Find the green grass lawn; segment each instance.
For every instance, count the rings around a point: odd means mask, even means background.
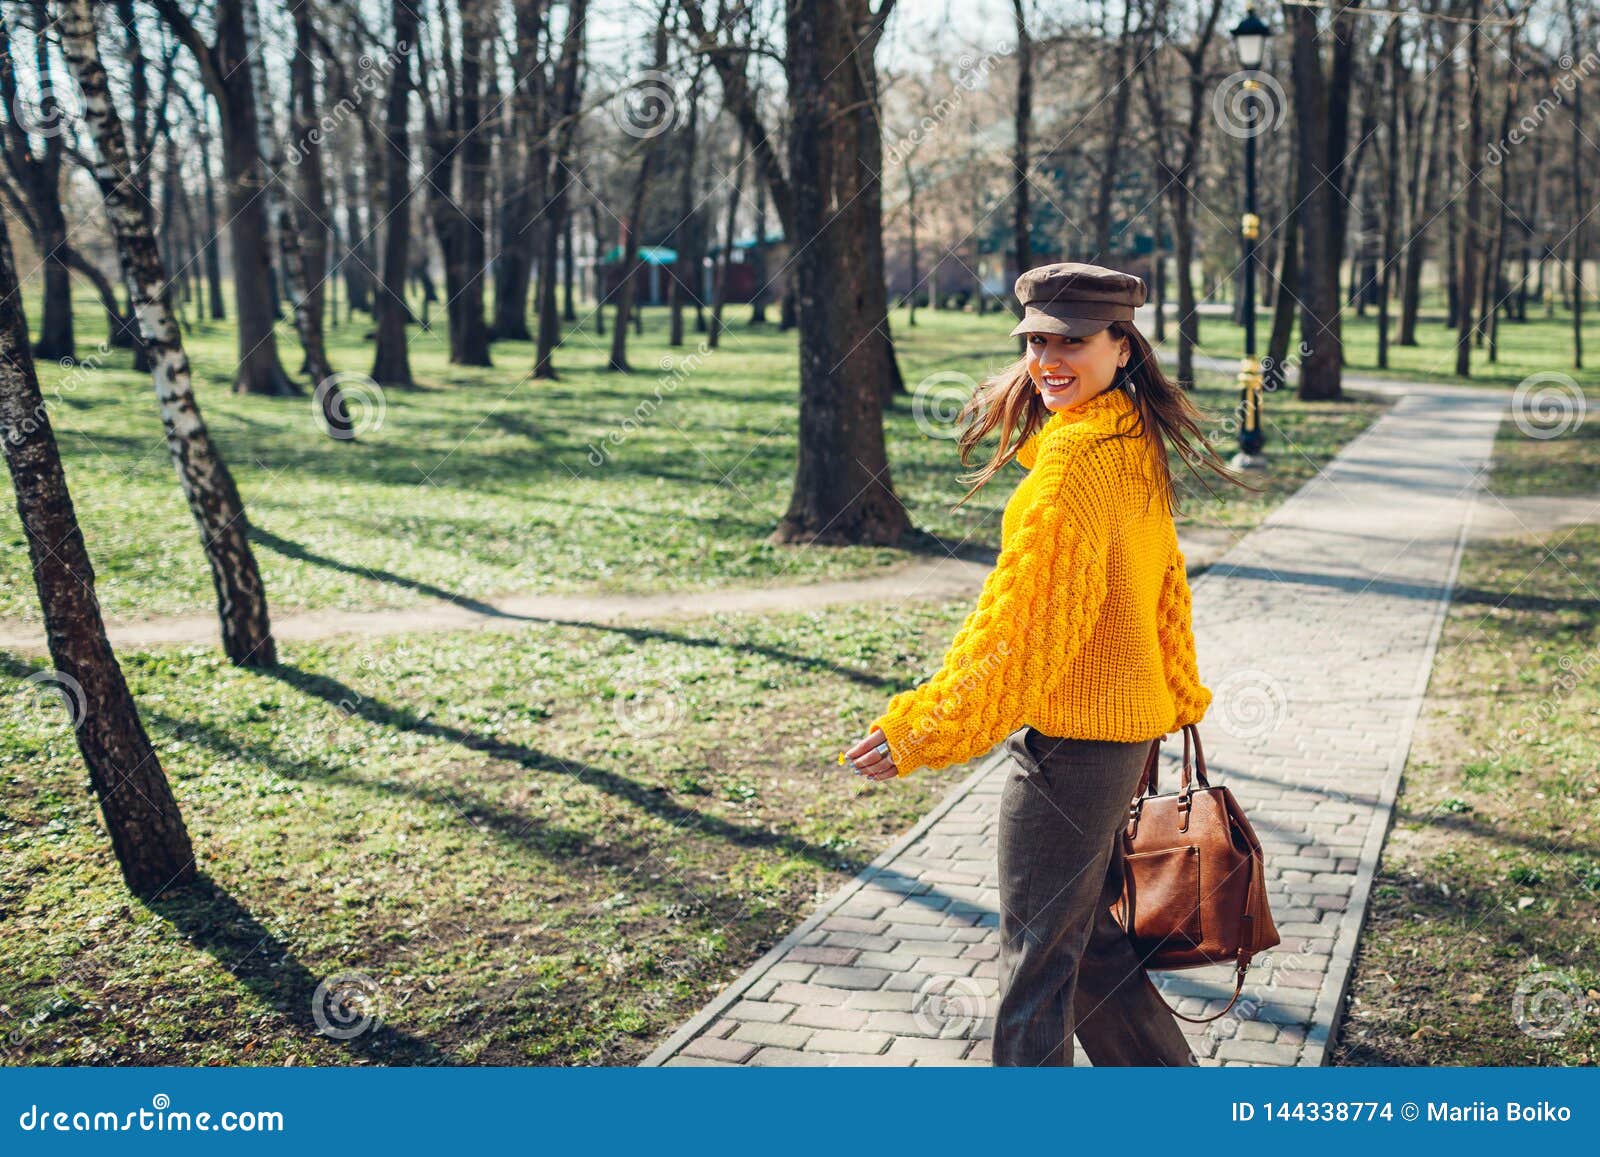
[[[1600,524],[1468,544],[1377,875],[1334,1063],[1366,1065],[1594,1065],[1600,1062],[1600,834]],[[1529,438],[1508,418],[1498,434],[1490,492],[1509,497],[1532,493],[1600,496],[1600,390],[1587,392],[1587,421],[1557,439]]]
[[[1473,351],[1471,376],[1467,379],[1455,378],[1456,330],[1444,328],[1444,303],[1425,298],[1417,329],[1417,346],[1403,347],[1393,344],[1398,331],[1398,315],[1391,320],[1389,367],[1380,370],[1377,364],[1377,320],[1371,309],[1361,318],[1347,311],[1340,324],[1346,372],[1410,380],[1514,386],[1532,374],[1554,371],[1570,375],[1584,386],[1600,386],[1600,310],[1591,308],[1585,313],[1584,330],[1585,369],[1575,370],[1572,364],[1572,323],[1570,311],[1561,311],[1546,319],[1542,309],[1530,308],[1528,322],[1500,320],[1498,360],[1489,363],[1486,345]],[[1238,358],[1243,352],[1242,329],[1224,316],[1206,315],[1201,318],[1199,352],[1208,356]],[[1271,326],[1271,311],[1258,313],[1258,354],[1264,355]],[[1175,351],[1177,342],[1175,322],[1170,324],[1164,348]],[[1298,313],[1290,345],[1291,355],[1299,348],[1300,330]]]
[[[277,672],[238,671],[209,646],[119,656],[194,838],[203,875],[199,887],[141,905],[123,891],[77,749],[57,704],[37,702],[21,682],[38,664],[0,653],[9,690],[0,732],[0,1051],[9,1063],[634,1063],[935,803],[965,770],[924,771],[883,792],[851,779],[834,758],[894,693],[916,683],[971,609],[957,599],[608,628],[529,623],[512,635],[462,631],[281,645]],[[449,369],[431,335],[413,349],[422,389],[390,392],[383,427],[352,448],[322,438],[307,399],[241,399],[227,391],[232,339],[224,327],[191,334],[203,403],[250,501],[274,607],[391,605],[512,588],[633,590],[858,573],[907,556],[891,550],[774,550],[760,542],[784,507],[793,464],[793,336],[737,327],[601,471],[583,472],[583,449],[661,379],[602,374],[603,350],[582,332],[563,350],[560,384],[524,384],[529,347],[497,345],[495,370]],[[161,443],[147,383],[114,356],[111,370],[78,376],[53,409],[108,612],[122,615],[208,608],[204,566]],[[1268,494],[1193,498],[1184,519],[1248,527],[1382,410],[1376,402],[1314,407],[1287,403],[1273,415],[1278,463]],[[994,548],[1003,492],[948,513],[960,493],[950,441],[926,436],[905,400],[889,420],[897,483],[924,529]],[[1011,356],[1003,319],[930,314],[897,332],[909,386],[940,370],[982,375]],[[345,1041],[317,1034],[311,1004],[321,982],[350,973],[369,985],[381,1025]],[[34,597],[15,524],[4,527],[7,611],[31,614]],[[366,366],[359,326],[334,334],[335,365]],[[654,311],[634,362],[654,366],[667,352]],[[1225,416],[1233,394],[1220,380],[1199,390],[1201,404]]]
[[[448,366],[442,328],[416,333],[411,350],[417,390],[388,389],[356,444],[335,443],[322,433],[310,398],[239,397],[229,391],[235,352],[231,325],[197,322],[187,334],[201,407],[244,495],[271,609],[402,607],[511,592],[631,592],[817,580],[872,573],[910,557],[897,548],[779,547],[765,541],[789,502],[796,454],[797,364],[793,334],[745,325],[746,309],[736,306],[722,349],[702,355],[667,345],[665,309],[647,310],[644,337],[631,339],[632,376],[605,372],[607,345],[586,327],[571,330],[558,357],[561,381],[531,382],[532,345],[497,342],[489,370]],[[131,371],[131,353],[113,350],[100,369],[39,367],[106,615],[118,619],[213,611],[214,600],[196,532],[166,452],[148,377]],[[950,509],[966,490],[952,439],[928,436],[909,396],[898,400],[887,422],[893,482],[919,528],[957,547],[998,550],[999,516],[1012,484],[997,482],[957,511]],[[1307,406],[1286,398],[1271,405],[1266,429],[1276,464],[1264,495],[1251,494],[1212,479],[1217,497],[1194,485],[1181,524],[1248,528],[1311,475],[1382,408],[1381,402]],[[1015,356],[1004,316],[922,312],[914,328],[897,312],[895,333],[908,391],[938,372],[983,377]],[[0,510],[0,617],[38,621],[38,609],[14,506]],[[330,357],[337,371],[365,372],[372,364],[368,325],[361,316],[330,331]],[[1196,402],[1214,418],[1218,451],[1226,458],[1235,447],[1226,427],[1236,395],[1226,375],[1207,375],[1196,390]],[[97,307],[85,299],[79,315],[82,357],[91,354],[104,329]],[[291,330],[280,325],[280,350],[291,371],[300,361]],[[590,447],[609,448],[601,466],[590,460]]]
[[[607,629],[529,624],[510,637],[477,631],[284,646],[282,668],[271,675],[231,668],[210,647],[121,657],[190,829],[205,879],[195,890],[140,905],[122,889],[74,741],[57,704],[38,704],[14,682],[31,668],[2,656],[8,691],[0,736],[0,1057],[11,1063],[634,1063],[941,798],[961,771],[921,772],[884,791],[851,778],[835,754],[959,625],[956,608],[878,606]],[[371,979],[383,1027],[345,1043],[315,1034],[311,1002],[321,980],[350,971]]]

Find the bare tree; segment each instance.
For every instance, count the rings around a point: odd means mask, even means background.
[[[554,141],[547,154],[556,169],[546,184],[548,194],[542,213],[546,226],[542,234],[539,261],[538,329],[534,373],[535,378],[554,378],[553,353],[560,339],[561,320],[555,308],[555,287],[558,229],[567,236],[568,263],[565,276],[571,277],[571,173],[569,164],[579,117],[582,88],[580,67],[586,47],[588,0],[569,0],[567,19],[556,76],[554,95]],[[572,312],[569,280],[567,299],[568,313]]]
[[[879,0],[879,9],[869,10],[857,26],[855,54],[840,63],[847,73],[836,80],[851,90],[839,113],[863,121],[851,133],[855,151],[848,156],[857,169],[848,195],[860,200],[860,211],[867,227],[858,239],[873,274],[860,284],[859,310],[873,321],[863,341],[878,366],[873,375],[883,392],[883,405],[904,388],[889,329],[882,237],[882,134],[877,75],[876,49],[896,0]],[[680,0],[691,42],[719,74],[724,106],[734,118],[751,153],[755,172],[764,183],[792,251],[798,247],[790,184],[798,175],[786,176],[775,138],[766,128],[747,69],[748,59],[759,50],[754,33],[754,6],[742,3],[721,6],[714,26],[707,23],[700,0]],[[786,329],[794,320],[795,292],[784,294],[780,325]],[[743,33],[724,39],[742,23]],[[850,0],[852,12],[865,7]]]
[[[503,142],[505,189],[500,205],[499,246],[494,269],[494,318],[490,335],[497,340],[529,340],[528,307],[533,265],[539,236],[536,217],[549,175],[547,136],[548,101],[545,69],[542,57],[550,12],[543,0],[515,0],[514,8],[515,50],[512,60],[513,89],[510,104],[511,138]]]
[[[195,159],[201,178],[204,221],[201,258],[207,286],[208,317],[212,320],[225,320],[226,308],[222,286],[220,246],[215,185],[211,168],[211,136],[203,97],[198,104],[180,87],[176,95],[187,111],[194,129],[198,155]]]
[[[1380,368],[1387,367],[1389,355],[1390,306],[1396,261],[1397,220],[1401,212],[1398,183],[1400,162],[1400,109],[1405,100],[1405,73],[1402,62],[1401,20],[1396,16],[1391,21],[1385,41],[1387,66],[1385,73],[1388,86],[1386,101],[1385,146],[1383,156],[1382,246],[1377,325],[1377,363]]]
[[[23,116],[30,105],[19,89],[7,20],[0,11],[0,93],[7,111],[3,135],[6,173],[22,192],[28,210],[25,219],[42,259],[43,291],[41,330],[33,351],[37,357],[51,360],[74,359],[75,353],[69,266],[61,250],[67,239],[67,226],[59,195],[64,147],[61,119],[67,115],[56,98],[54,65],[45,31],[48,21],[42,0],[28,4],[34,15],[34,73],[38,96],[35,108],[39,123],[31,126]],[[42,128],[42,147],[35,149],[30,138],[30,129]]]
[[[659,133],[651,133],[637,147],[639,159],[628,208],[623,219],[623,245],[620,280],[616,296],[616,313],[607,368],[615,372],[632,372],[626,357],[627,326],[632,312],[643,263],[639,256],[639,236],[646,197],[661,146]],[[653,70],[658,74],[665,70],[667,59],[667,23],[671,9],[670,3],[662,3],[654,36]]]
[[[1480,178],[1483,144],[1480,17],[1483,0],[1468,0],[1467,16],[1469,20],[1466,43],[1467,73],[1468,139],[1464,153],[1464,186],[1465,198],[1459,256],[1457,328],[1455,374],[1469,377],[1472,337],[1476,325],[1475,316],[1477,280],[1482,265],[1483,227],[1480,220],[1481,186]]]
[[[1585,135],[1583,125],[1582,85],[1573,85],[1569,112],[1571,129],[1571,199],[1573,222],[1569,242],[1569,261],[1572,272],[1573,288],[1572,301],[1573,365],[1575,369],[1583,369],[1583,264],[1585,257],[1584,223],[1591,210],[1585,203],[1583,172]],[[1566,0],[1565,7],[1573,60],[1579,60],[1585,43],[1576,0]]]
[[[732,171],[732,179],[728,190],[720,249],[716,263],[713,296],[710,314],[708,344],[709,348],[718,348],[724,327],[723,316],[727,298],[729,273],[736,236],[737,213],[743,191],[744,174],[749,162],[749,152],[741,143]]]
[[[1178,350],[1177,377],[1184,388],[1193,388],[1193,352],[1199,341],[1199,318],[1192,269],[1196,254],[1194,207],[1199,194],[1200,156],[1204,124],[1211,107],[1207,61],[1224,0],[1201,0],[1192,32],[1181,38],[1170,24],[1172,14],[1165,0],[1157,0],[1148,34],[1165,39],[1184,64],[1186,104],[1181,125],[1176,126],[1164,70],[1147,67],[1139,70],[1152,123],[1152,141],[1158,186],[1164,191],[1173,224],[1175,270],[1178,290]]]
[[[488,366],[492,364],[483,295],[489,138],[481,115],[485,84],[485,60],[489,49],[488,0],[457,0],[459,55],[448,19],[440,18],[440,67],[431,73],[437,95],[424,102],[428,158],[426,174],[431,219],[444,257],[446,310],[449,330],[449,360],[456,365]]]
[[[1332,23],[1330,63],[1324,70],[1315,8],[1295,6],[1287,16],[1293,29],[1292,68],[1297,147],[1297,202],[1301,257],[1298,267],[1302,345],[1306,348],[1300,362],[1299,396],[1309,401],[1341,397],[1342,354],[1340,270],[1347,216],[1344,195],[1350,95],[1353,79],[1353,54],[1356,41],[1348,0],[1331,0]]]
[[[789,171],[794,187],[785,230],[793,249],[799,316],[800,370],[799,455],[791,503],[773,537],[777,542],[896,543],[911,529],[910,518],[892,487],[882,427],[882,361],[870,339],[881,319],[863,305],[873,267],[866,258],[868,213],[855,195],[862,173],[853,160],[861,155],[861,133],[881,133],[876,117],[867,122],[846,113],[863,91],[851,57],[872,50],[893,7],[893,0],[881,0],[876,12],[863,0],[818,5],[802,0],[786,0],[786,67],[790,110]]]
[[[699,138],[700,91],[704,64],[696,70],[690,84],[681,158],[679,199],[675,225],[662,244],[676,246],[678,258],[674,266],[669,288],[669,346],[681,347],[685,339],[684,317],[686,289],[692,289],[694,276],[700,268],[699,241],[701,222],[695,195]]]
[[[291,102],[293,130],[300,162],[295,168],[301,183],[297,194],[277,198],[278,231],[285,282],[324,425],[331,437],[340,440],[354,439],[354,430],[326,352],[323,324],[324,307],[322,289],[326,275],[328,229],[313,64],[316,49],[311,26],[312,14],[307,0],[292,0],[292,14],[295,30],[295,50],[291,68]]]
[[[215,39],[209,42],[177,0],[151,0],[152,5],[197,62],[202,80],[220,110],[223,139],[223,166],[227,184],[229,231],[232,247],[239,357],[234,389],[247,394],[294,394],[302,391],[281,366],[274,331],[275,310],[272,287],[271,230],[265,193],[269,178],[262,150],[263,136],[258,112],[257,69],[248,34],[246,9],[255,0],[214,0]]]
[[[1113,88],[1110,95],[1111,107],[1096,197],[1093,221],[1094,237],[1094,260],[1102,260],[1110,255],[1113,200],[1121,165],[1122,149],[1127,130],[1133,88],[1127,73],[1129,58],[1133,56],[1133,69],[1138,70],[1142,65],[1142,59],[1134,54],[1137,39],[1133,24],[1134,14],[1141,7],[1136,0],[1123,0],[1121,32],[1115,39],[1110,75]]]
[[[122,271],[150,360],[169,451],[205,548],[217,597],[225,653],[238,666],[269,667],[277,663],[265,592],[249,540],[249,523],[233,478],[212,442],[193,393],[190,368],[169,300],[167,278],[158,253],[147,200],[135,192],[123,126],[108,89],[106,74],[100,60],[91,0],[57,0],[62,49],[83,94],[86,122],[99,154],[94,171],[117,244]]]
[[[1014,138],[1012,156],[1013,197],[1012,201],[1014,262],[1012,273],[1013,281],[1032,267],[1029,146],[1032,128],[1033,46],[1023,0],[1012,0],[1013,20],[1016,37],[1015,62],[1017,76],[1014,112]]]
[[[1440,169],[1438,161],[1446,103],[1442,98],[1442,88],[1449,75],[1447,66],[1439,83],[1426,84],[1421,99],[1410,108],[1404,124],[1410,136],[1408,175],[1405,209],[1406,224],[1404,249],[1405,257],[1400,288],[1400,315],[1396,345],[1417,346],[1416,329],[1420,301],[1421,271],[1427,255],[1428,229],[1436,214],[1435,191]],[[1418,46],[1431,44],[1431,37],[1425,36]]]
[[[372,379],[385,385],[412,386],[413,382],[406,331],[409,312],[405,302],[405,287],[410,258],[411,213],[409,204],[412,191],[408,126],[408,103],[413,84],[410,61],[417,48],[420,19],[411,0],[391,0],[390,11],[397,60],[389,79],[384,133],[386,158],[383,257],[381,278],[375,294],[376,344]]]
[[[109,642],[94,591],[94,574],[79,526],[29,348],[14,257],[4,219],[0,215],[0,437],[15,491],[17,511],[27,542],[54,669],[38,678],[39,690],[60,690],[124,879],[133,894],[147,898],[190,881],[196,872],[192,847],[180,811]]]

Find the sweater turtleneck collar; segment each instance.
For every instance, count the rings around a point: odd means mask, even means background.
[[[1017,449],[1016,460],[1025,468],[1031,470],[1035,463],[1039,447],[1046,436],[1065,425],[1077,424],[1121,413],[1134,407],[1133,400],[1124,387],[1112,386],[1089,398],[1065,409],[1053,411],[1049,419]]]

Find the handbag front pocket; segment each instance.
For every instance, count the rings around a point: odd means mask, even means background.
[[[1124,928],[1135,942],[1148,949],[1175,942],[1199,946],[1203,939],[1201,907],[1200,850],[1195,844],[1126,854],[1124,858],[1131,918]]]

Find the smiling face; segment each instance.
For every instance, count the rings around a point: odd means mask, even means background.
[[[1128,337],[1114,335],[1108,326],[1087,337],[1067,337],[1053,333],[1031,332],[1027,335],[1027,367],[1035,387],[1040,393],[1047,407],[1053,411],[1069,408],[1099,394],[1111,384],[1119,366],[1125,366],[1131,354]]]

